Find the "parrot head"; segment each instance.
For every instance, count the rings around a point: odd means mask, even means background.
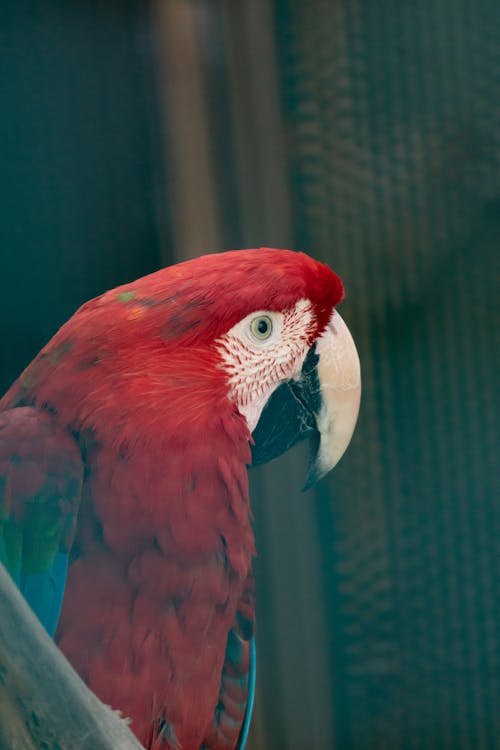
[[[326,266],[301,253],[267,249],[262,249],[248,257],[252,264],[246,271],[250,285],[242,283],[247,292],[246,309],[251,310],[215,340],[227,377],[229,395],[245,418],[252,435],[252,466],[265,463],[279,456],[299,441],[310,436],[312,449],[311,462],[304,489],[308,488],[333,468],[343,455],[351,439],[358,416],[361,390],[360,366],[355,344],[347,327],[335,307],[344,298],[341,280]]]
[[[221,411],[228,415],[228,400],[235,414],[244,420],[252,452],[252,466],[270,461],[304,438],[311,437],[313,452],[306,488],[334,467],[348,446],[357,420],[361,390],[359,360],[351,335],[335,307],[343,299],[343,283],[329,267],[300,252],[263,248],[210,254],[168,267],[112,290],[84,304],[58,332],[19,379],[18,403],[39,403],[52,404],[61,414],[67,410],[68,422],[91,426],[98,407],[102,418],[120,411],[124,426],[138,424],[129,416],[132,409],[148,411],[147,421],[168,421],[169,429],[181,431],[182,421],[203,431],[208,412]],[[75,393],[79,393],[77,417],[68,411],[75,406]]]
[[[114,300],[124,300],[131,313],[128,317],[139,316],[137,330],[142,340],[147,326],[153,339],[159,332],[166,347],[165,359],[185,359],[189,352],[197,361],[190,367],[206,372],[210,362],[224,380],[224,392],[244,418],[252,438],[252,466],[265,463],[279,456],[300,440],[310,437],[312,449],[311,463],[305,489],[326,474],[339,460],[350,442],[358,416],[361,388],[359,357],[350,332],[335,307],[343,298],[343,283],[330,268],[303,253],[269,248],[261,248],[206,255],[165,269],[112,292]]]

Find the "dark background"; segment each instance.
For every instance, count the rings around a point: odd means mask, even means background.
[[[360,421],[351,446],[338,468],[312,492],[300,494],[307,458],[303,448],[251,476],[258,549],[258,693],[251,740],[254,750],[408,750],[489,750],[500,745],[499,501],[498,472],[498,260],[500,245],[500,7],[496,0],[378,0],[156,0],[152,3],[131,1],[3,0],[0,9],[0,384],[3,391],[65,319],[88,297],[170,262],[217,249],[271,245],[301,249],[329,262],[344,280],[348,295],[341,309],[357,343],[363,367],[364,391]]]

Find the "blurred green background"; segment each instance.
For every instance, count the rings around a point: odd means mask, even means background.
[[[0,383],[2,392],[80,302],[111,287],[170,262],[217,249],[269,245],[302,249],[330,263],[346,283],[347,297],[341,309],[359,347],[365,388],[360,419],[351,447],[337,469],[312,492],[300,494],[308,456],[305,447],[251,474],[258,551],[258,690],[251,750],[404,750],[411,749],[488,750],[500,746],[500,527],[498,469],[498,262],[500,243],[500,6],[497,0],[340,0],[103,0],[32,0],[24,3],[2,0],[0,11],[0,326]]]

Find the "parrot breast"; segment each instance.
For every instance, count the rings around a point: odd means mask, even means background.
[[[95,431],[93,444],[87,447],[88,476],[85,481],[80,524],[57,636],[61,649],[99,698],[133,718],[132,728],[146,747],[198,750],[211,726],[218,697],[226,644],[251,567],[254,545],[249,513],[246,463],[250,462],[248,439],[241,421],[226,407],[226,414],[211,415],[211,423],[198,433],[185,435],[179,432],[172,450],[172,432],[160,421],[154,430],[137,430],[134,441],[120,442],[118,434],[110,434],[109,423],[102,433]]]

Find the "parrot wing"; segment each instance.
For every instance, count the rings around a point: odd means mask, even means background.
[[[74,538],[83,477],[83,461],[78,445],[70,432],[59,427],[54,414],[32,407],[16,407],[0,413],[0,558],[46,630],[53,636],[57,625],[65,587],[69,553]]]
[[[209,745],[210,747],[233,748],[237,740],[237,750],[244,750],[248,735],[253,706],[255,687],[256,658],[255,641],[253,637],[249,640],[244,640],[233,627],[229,633],[221,681],[219,700],[216,710]]]
[[[254,632],[254,584],[252,576],[249,576],[236,616],[234,624],[228,635],[220,685],[219,697],[210,734],[202,748],[212,747],[244,750],[247,741],[254,702],[256,670],[256,653]]]

